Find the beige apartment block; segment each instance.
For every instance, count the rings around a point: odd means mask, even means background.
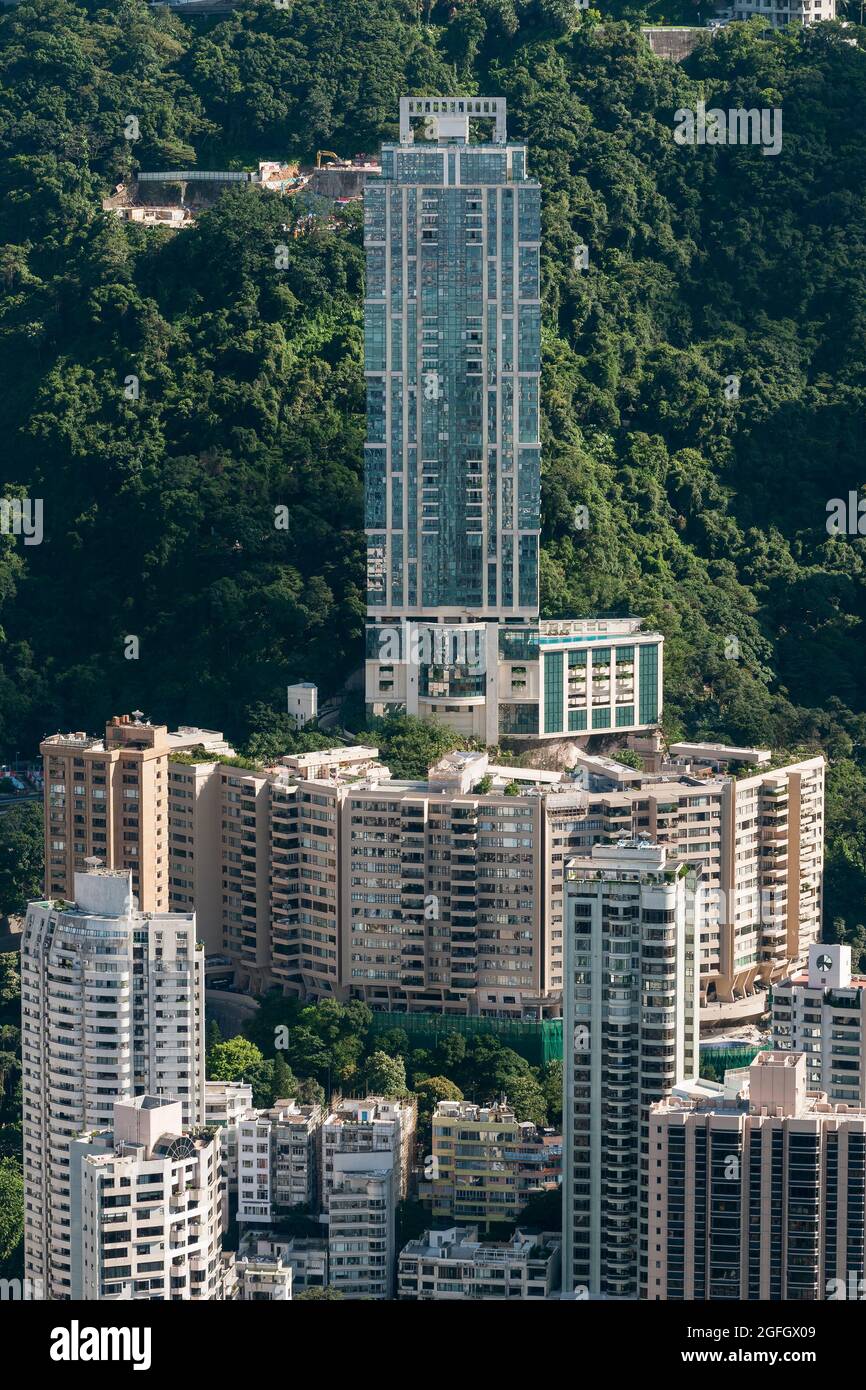
[[[824,1092],[808,1090],[806,1060],[801,1054],[760,1052],[749,1070],[749,1081],[732,1097],[706,1083],[680,1089],[651,1108],[650,1138],[648,1261],[643,1295],[650,1300],[743,1301],[820,1301],[864,1297],[864,1183],[866,1179],[866,1108],[831,1103]]]
[[[505,1098],[498,1104],[483,1107],[468,1101],[442,1101],[437,1104],[432,1121],[431,1155],[425,1158],[425,1181],[419,1185],[419,1199],[431,1203],[432,1215],[487,1228],[491,1223],[516,1219],[532,1192],[543,1190],[549,1149],[544,1136],[532,1122],[520,1122]]]
[[[231,956],[240,985],[258,992],[274,985],[303,998],[352,998],[393,1010],[532,1019],[559,1016],[564,982],[565,862],[594,846],[639,837],[702,863],[704,904],[698,964],[701,1002],[735,999],[784,978],[801,965],[821,926],[825,763],[820,756],[776,767],[768,750],[682,743],[664,751],[659,738],[636,740],[646,771],[574,748],[569,770],[499,766],[484,753],[449,753],[419,782],[393,779],[373,747],[342,747],[286,758],[269,767],[240,766],[218,732],[183,728],[175,733],[127,717],[109,724],[104,741],[73,735],[46,740],[46,852],[53,892],[64,893],[73,865],[91,856],[131,869],[135,891],[156,909],[195,910],[207,951]]]
[[[699,964],[701,1002],[739,998],[790,973],[791,962],[803,963],[810,945],[819,939],[822,907],[824,815],[824,760],[820,755],[773,769],[769,752],[707,745],[681,745],[672,747],[670,758],[649,755],[657,770],[643,773],[622,767],[611,760],[579,755],[574,766],[586,800],[562,806],[552,796],[548,816],[552,817],[546,893],[550,905],[551,957],[558,967],[553,978],[561,978],[561,884],[566,857],[595,843],[615,844],[618,839],[640,837],[703,864],[703,917]],[[763,765],[751,774],[751,760]]]
[[[146,1095],[115,1102],[112,1130],[82,1134],[71,1144],[71,1300],[156,1299],[162,1301],[210,1300],[223,1298],[222,1231],[219,1142],[212,1130],[184,1128],[181,1104]]]
[[[545,946],[542,935],[543,793],[545,774],[530,770],[493,767],[485,754],[452,753],[431,769],[426,783],[389,782],[375,786],[349,786],[343,799],[341,861],[343,979],[352,995],[381,1008],[494,1015],[555,1012],[554,1000],[545,1000],[543,986]]]
[[[137,905],[143,911],[166,912],[170,907],[169,832],[169,753],[201,745],[225,752],[226,747],[219,732],[184,727],[171,734],[165,725],[154,725],[137,714],[116,717],[107,722],[104,738],[92,738],[84,733],[54,734],[40,743],[44,766],[45,830],[45,891],[50,898],[72,898],[75,871],[84,871],[88,857],[98,859],[106,868],[129,870]]]
[[[111,1129],[114,1101],[140,1093],[180,1102],[184,1126],[201,1124],[204,1114],[204,952],[197,949],[194,915],[143,913],[134,909],[130,873],[103,870],[74,875],[74,903],[34,902],[28,907],[21,944],[24,1174],[25,1196],[25,1267],[28,1277],[40,1280],[48,1298],[65,1299],[71,1297],[70,1212],[70,1144],[80,1132]]]
[[[222,783],[216,772],[219,763],[181,761],[176,754],[168,758],[169,870],[169,907],[171,911],[196,911],[198,932],[208,954],[219,954],[223,949],[224,922],[221,879],[217,869],[221,833]]]
[[[184,799],[171,797],[172,883],[190,877],[187,865],[192,857],[198,881],[203,881],[217,928],[207,940],[208,950],[223,951],[234,961],[241,985],[257,992],[276,984],[305,997],[340,996],[338,901],[338,810],[346,781],[361,777],[375,762],[376,750],[358,746],[284,757],[275,766],[256,768],[218,760],[190,763],[188,753],[170,759],[171,790],[185,791],[184,778],[193,777],[196,813],[179,832],[186,838],[180,843],[174,826]]]

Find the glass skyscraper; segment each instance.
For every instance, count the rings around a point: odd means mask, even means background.
[[[365,188],[367,441],[365,447],[367,570],[367,703],[373,714],[397,710],[436,716],[493,744],[501,731],[535,736],[566,731],[567,665],[559,643],[559,685],[546,707],[563,711],[559,730],[547,729],[540,648],[538,576],[540,485],[540,186],[528,173],[526,146],[507,140],[505,101],[499,97],[404,97],[400,103],[400,142],[382,149],[382,177]],[[627,722],[612,715],[606,728],[635,727],[634,709]]]
[[[420,618],[538,617],[540,301],[539,294],[540,187],[526,172],[526,147],[506,143],[504,102],[499,99],[405,99],[401,103],[401,144],[382,149],[382,180],[365,193],[367,296],[365,310],[368,416],[366,520],[370,561],[368,600],[371,613]],[[470,120],[476,116],[495,121],[494,143],[468,144]],[[428,139],[415,142],[412,123],[417,116]]]

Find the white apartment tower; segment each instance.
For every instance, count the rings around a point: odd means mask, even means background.
[[[866,1056],[863,1045],[866,1034],[866,976],[851,976],[851,948],[843,945],[821,943],[809,947],[808,970],[795,975],[773,987],[771,1005],[773,1047],[778,1052],[802,1053],[805,1057],[808,1089],[825,1091],[830,1101],[866,1107]]]
[[[21,944],[25,1239],[25,1270],[54,1300],[71,1298],[71,1238],[70,1144],[80,1133],[112,1129],[114,1101],[144,1094],[179,1101],[183,1125],[201,1124],[204,1117],[204,955],[196,947],[195,914],[140,913],[133,908],[130,873],[99,870],[74,875],[75,901],[40,901],[29,905]]]
[[[78,1300],[143,1299],[169,1301],[222,1299],[223,1282],[219,1139],[215,1131],[184,1128],[181,1104],[146,1095],[115,1103],[112,1130],[79,1136],[71,1145],[72,1272],[71,1299]]]
[[[314,1206],[317,1192],[320,1136],[323,1114],[319,1104],[300,1105],[295,1099],[279,1099],[270,1110],[248,1109],[237,1123],[238,1222],[266,1225],[277,1215],[293,1208]]]
[[[695,955],[700,867],[668,856],[666,847],[625,840],[619,846],[595,846],[590,857],[571,861],[567,868],[566,988],[564,1006],[563,1222],[563,1287],[566,1292],[587,1289],[589,1297],[637,1298],[641,1258],[646,1246],[645,1214],[639,1195],[646,1180],[649,1106],[683,1077],[696,1075],[698,1039]]]

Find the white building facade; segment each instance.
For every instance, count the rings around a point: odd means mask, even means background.
[[[112,1130],[77,1137],[71,1147],[71,1300],[141,1299],[167,1301],[209,1300],[223,1298],[222,1211],[220,1192],[220,1148],[215,1132],[202,1128],[184,1129],[181,1104],[146,1095],[115,1103]]]
[[[805,1055],[808,1089],[825,1091],[830,1101],[866,1107],[866,1056],[863,1045],[866,1034],[866,976],[852,976],[850,946],[820,943],[809,948],[808,968],[773,987],[771,1003],[772,1038],[774,1051],[800,1053]]]
[[[197,950],[194,914],[143,914],[132,909],[129,872],[94,871],[75,875],[75,903],[35,902],[28,907],[21,947],[25,1233],[25,1270],[54,1300],[71,1297],[69,1144],[83,1131],[103,1131],[112,1128],[114,1101],[139,1094],[180,1101],[183,1125],[199,1125],[204,1119],[204,955]]]

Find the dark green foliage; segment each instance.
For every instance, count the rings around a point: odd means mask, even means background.
[[[31,801],[10,807],[0,818],[0,915],[22,913],[28,902],[41,896],[44,864],[43,820],[42,806]]]
[[[562,1225],[562,1188],[558,1188],[532,1194],[516,1219],[518,1228],[542,1232],[547,1231],[555,1232],[560,1230]]]
[[[545,615],[640,612],[666,634],[666,729],[693,737],[824,748],[860,804],[865,761],[864,539],[826,533],[826,503],[862,486],[866,302],[863,30],[828,24],[763,33],[761,21],[729,26],[680,65],[655,60],[633,23],[642,7],[617,0],[606,16],[544,0],[294,0],[289,9],[249,0],[223,19],[187,20],[138,0],[29,0],[0,14],[0,428],[5,448],[0,492],[45,498],[45,542],[36,547],[0,536],[0,743],[30,749],[47,729],[97,727],[109,714],[138,706],[161,718],[222,726],[256,758],[293,748],[281,711],[286,682],[305,676],[333,695],[362,661],[361,448],[364,434],[361,341],[363,260],[358,209],[298,226],[290,201],[231,191],[188,232],[125,227],[99,212],[102,197],[139,167],[249,167],[258,158],[370,151],[394,132],[402,92],[490,91],[508,97],[511,134],[525,138],[544,189],[544,463],[542,601]],[[703,96],[717,106],[783,106],[783,152],[769,159],[754,147],[680,147],[672,141],[673,113]],[[856,929],[866,900],[866,831],[840,794],[829,796],[827,911]],[[422,776],[429,762],[460,740],[389,721],[373,731],[398,775]],[[124,660],[125,635],[139,636],[140,660]],[[686,0],[670,0],[665,18],[688,18]],[[574,270],[575,247],[589,246],[589,269]],[[128,115],[138,116],[140,140],[123,137]],[[128,375],[139,377],[139,400],[124,397]],[[288,531],[273,525],[278,506],[288,507]],[[575,528],[575,507],[588,508],[589,527]],[[275,269],[275,245],[286,244],[286,269]],[[739,399],[724,395],[730,376],[739,377]]]
[[[19,1166],[12,1158],[0,1157],[0,1278],[20,1277],[23,1273],[23,1221],[24,1211],[23,1180]]]
[[[425,779],[429,767],[452,749],[467,749],[478,745],[435,720],[423,720],[413,716],[395,716],[390,718],[371,720],[365,732],[365,737],[379,749],[381,757],[396,778]]]
[[[16,1177],[20,1173],[22,1161],[22,1125],[20,960],[17,952],[0,953],[0,1277],[20,1276],[23,1256],[20,1240],[23,1217],[23,1199]],[[4,1210],[8,1201],[9,1211]]]

